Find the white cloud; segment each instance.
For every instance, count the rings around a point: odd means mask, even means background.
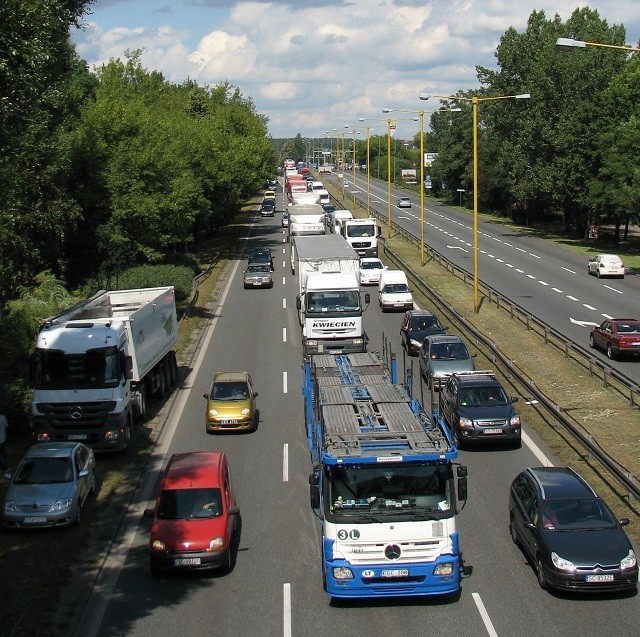
[[[532,11],[544,11],[548,20],[557,14],[566,21],[576,8],[588,3],[574,0],[538,0],[531,6],[509,0],[359,0],[292,4],[287,1],[215,2],[182,0],[159,8],[149,0],[120,0],[116,9],[109,0],[96,0],[89,28],[74,35],[79,55],[94,65],[106,62],[111,58],[123,57],[125,50],[143,49],[142,64],[151,70],[160,70],[167,79],[180,84],[187,76],[209,86],[227,80],[238,87],[270,121],[270,131],[275,137],[312,136],[348,123],[356,124],[359,117],[382,118],[381,107],[420,109],[424,104],[417,100],[421,90],[446,94],[477,87],[475,65],[495,68],[495,49],[505,31],[511,27],[522,33]],[[640,4],[635,0],[592,0],[588,5],[611,25],[625,23],[630,44],[640,38]],[[415,131],[410,123],[398,128],[399,135],[411,136]]]

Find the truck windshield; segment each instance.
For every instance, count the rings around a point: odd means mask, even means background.
[[[351,314],[360,310],[360,296],[358,290],[342,290],[340,291],[330,291],[308,292],[306,296],[307,310],[309,314],[315,313],[324,314],[347,313]]]
[[[387,466],[381,465],[353,467],[330,467],[326,469],[326,478],[325,507],[327,516],[335,518],[357,516],[364,512],[373,513],[376,519],[404,515],[409,511],[427,519],[451,517],[454,513],[451,467],[446,465],[433,466],[424,464],[402,465],[395,463]]]
[[[375,237],[375,229],[373,224],[368,224],[366,225],[347,225],[346,230],[347,237],[351,238],[360,237]]]
[[[36,389],[63,389],[116,387],[119,383],[122,372],[118,363],[118,353],[115,347],[91,349],[79,354],[68,354],[61,350],[51,350],[37,349],[34,354],[34,361],[32,375],[33,384]]]

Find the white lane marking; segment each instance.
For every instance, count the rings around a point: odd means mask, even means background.
[[[289,465],[288,456],[288,445],[286,442],[283,446],[283,482],[288,482],[288,463]]]
[[[291,626],[291,587],[290,583],[286,582],[283,585],[283,637],[291,637],[292,633]]]
[[[504,263],[504,261],[502,259],[498,258],[496,258],[496,261],[499,263]]]
[[[522,269],[518,268],[516,268],[516,271],[519,273],[524,273],[524,271]]]
[[[469,252],[466,249],[460,246],[456,246],[448,245],[446,247],[450,249],[457,249],[461,250],[465,252]]]
[[[597,308],[593,308],[595,307],[589,305],[585,303],[583,306],[588,309],[593,311],[597,311]]]
[[[526,253],[526,250],[516,246],[516,248],[515,249],[524,253],[525,251]]]
[[[623,294],[623,292],[609,286],[605,284],[605,285],[602,286],[610,290],[620,294]]]
[[[574,324],[579,325],[583,327],[597,326],[599,324],[590,321],[586,321],[574,319],[570,316],[570,322]]]
[[[288,393],[288,382],[287,371],[283,372],[283,392],[284,394]]]
[[[287,329],[285,326],[283,329],[283,334],[282,332],[283,338],[283,342],[286,342],[287,340]]]
[[[283,260],[282,265],[283,269],[286,268],[286,262],[287,261]]]
[[[579,301],[579,299],[577,299],[577,298],[570,295],[567,295],[567,297],[565,297],[573,301]]]
[[[610,315],[606,314],[602,313],[604,314],[601,314],[605,319],[612,320],[614,317]]]
[[[542,451],[524,431],[521,431],[521,439],[536,457],[540,463],[544,466],[553,466],[550,460],[545,455]]]
[[[542,258],[540,256],[533,253],[529,253],[529,255],[535,258],[540,259]]]
[[[505,265],[510,268],[514,268],[514,266],[512,264],[508,263]]]
[[[283,298],[282,301],[282,305],[283,309],[286,309],[287,305],[286,304],[286,298]]]
[[[497,633],[492,623],[488,613],[481,599],[479,594],[475,592],[471,594],[487,631],[487,634],[491,637],[497,637]]]
[[[575,274],[576,274],[576,272],[570,269],[563,266],[561,266],[561,270],[562,269],[570,273]]]
[[[527,274],[526,277],[531,279],[535,279],[535,276],[531,275],[532,274]]]
[[[504,242],[504,245],[511,247],[513,247],[513,245],[507,242]]]
[[[560,289],[553,287],[554,288],[550,288],[554,291],[558,293],[562,293],[564,292]]]
[[[285,285],[286,281],[286,279],[284,275],[283,274],[282,280],[282,284]]]
[[[538,280],[538,283],[544,286],[548,286],[549,284],[541,280]]]

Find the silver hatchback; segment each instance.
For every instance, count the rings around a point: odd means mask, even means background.
[[[7,472],[5,476],[11,479],[5,498],[2,514],[2,523],[5,528],[18,529],[67,526],[80,521],[82,505],[89,494],[96,491],[95,470],[95,459],[93,451],[84,444],[75,442],[53,442],[33,445],[26,454],[13,475]]]
[[[464,342],[458,336],[439,334],[427,336],[424,340],[419,353],[419,360],[420,370],[428,385],[436,390],[443,384],[452,373],[474,371],[475,367],[473,359],[474,355],[470,353]]]

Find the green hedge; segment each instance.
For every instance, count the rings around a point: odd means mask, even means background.
[[[171,286],[175,286],[176,302],[189,298],[193,286],[194,272],[190,267],[175,265],[142,265],[127,270],[118,276],[116,289],[128,289]]]

